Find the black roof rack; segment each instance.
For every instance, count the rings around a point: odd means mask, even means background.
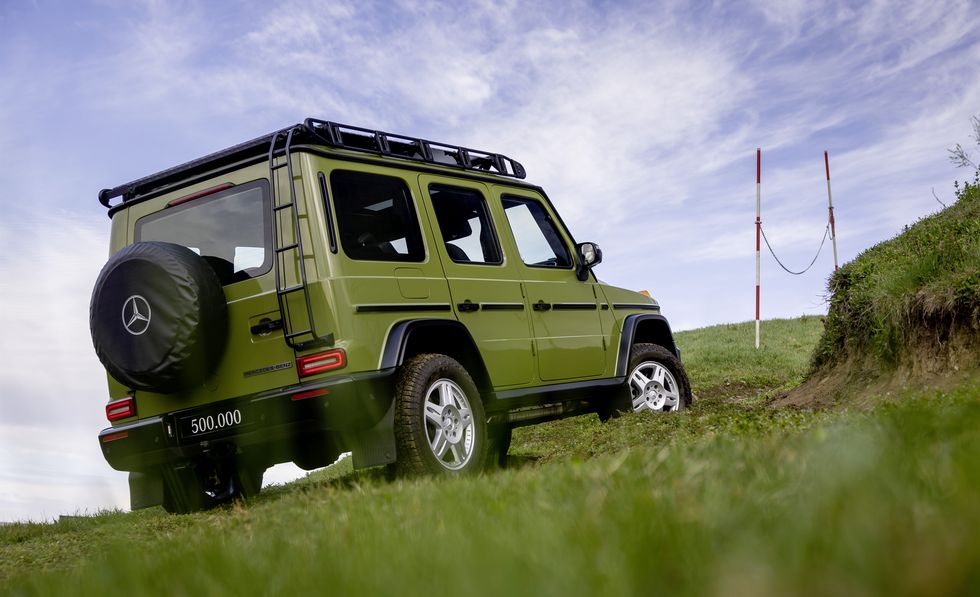
[[[394,157],[492,173],[524,180],[526,172],[520,163],[504,155],[389,133],[381,131],[309,118],[304,121],[305,128],[329,146],[356,151],[362,151],[388,157]]]
[[[135,197],[175,184],[187,181],[191,177],[223,168],[234,168],[265,157],[274,137],[293,128],[297,141],[325,145],[338,149],[371,153],[380,156],[411,160],[521,179],[525,178],[526,172],[520,163],[503,155],[479,150],[327,121],[309,118],[303,122],[208,155],[113,188],[100,191],[99,202],[112,211]],[[111,205],[110,200],[122,196],[122,204]]]

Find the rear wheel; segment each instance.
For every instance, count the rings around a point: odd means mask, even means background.
[[[486,458],[488,438],[484,411],[476,386],[466,369],[451,357],[439,354],[422,354],[412,358],[403,365],[396,387],[395,435],[397,451],[396,472],[401,475],[438,474],[458,475],[478,472],[483,469]]]

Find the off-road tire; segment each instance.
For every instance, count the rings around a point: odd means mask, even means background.
[[[395,396],[396,401],[394,426],[397,458],[395,470],[397,476],[411,476],[428,474],[447,475],[473,474],[482,471],[485,465],[488,443],[486,419],[479,393],[471,376],[461,364],[452,358],[441,354],[420,354],[406,361],[401,368],[396,385]],[[459,389],[468,404],[472,419],[469,424],[472,428],[471,444],[468,457],[460,467],[453,470],[437,457],[432,448],[427,433],[427,424],[432,428],[432,422],[427,423],[425,407],[428,396],[437,383],[449,381]]]
[[[686,372],[682,364],[675,354],[660,345],[648,343],[640,343],[632,346],[630,353],[630,358],[625,386],[619,396],[615,401],[609,415],[615,417],[634,411],[630,385],[633,371],[643,363],[651,362],[658,364],[668,371],[676,383],[679,396],[679,402],[677,410],[683,410],[690,406],[692,399],[692,392]]]

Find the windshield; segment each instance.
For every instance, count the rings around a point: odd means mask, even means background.
[[[268,184],[263,180],[241,185],[143,217],[136,224],[136,241],[159,241],[180,244],[200,255],[211,265],[223,285],[259,276],[270,270],[272,261],[271,248],[271,228],[269,224]]]

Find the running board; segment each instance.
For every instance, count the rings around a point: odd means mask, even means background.
[[[539,422],[543,420],[551,420],[595,411],[595,406],[589,402],[584,400],[571,401],[524,407],[512,409],[508,411],[494,414],[488,418],[488,425],[507,425],[513,427],[517,427]]]

